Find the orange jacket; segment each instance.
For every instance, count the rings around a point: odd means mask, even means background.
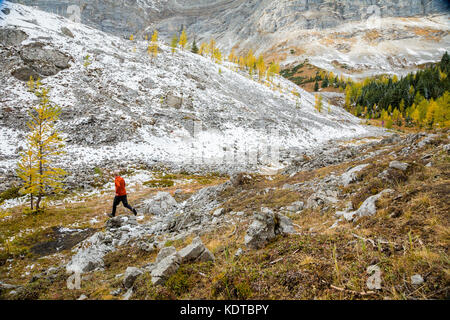
[[[119,176],[115,178],[115,182],[116,196],[123,196],[127,194],[126,191],[125,186],[125,182],[123,178]]]

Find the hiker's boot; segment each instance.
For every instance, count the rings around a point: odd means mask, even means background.
[[[137,216],[137,213],[136,208],[135,210],[134,207],[132,211],[135,216]]]
[[[111,213],[107,214],[108,217],[112,218],[115,216]]]

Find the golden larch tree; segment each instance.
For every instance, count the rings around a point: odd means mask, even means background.
[[[187,39],[187,35],[185,30],[184,28],[180,37],[179,42],[180,46],[184,49],[186,45],[188,40]]]
[[[151,42],[148,48],[148,53],[152,55],[153,59],[154,58],[157,56],[158,52],[158,32],[159,31],[155,30],[151,38]]]
[[[174,34],[171,41],[171,48],[172,56],[175,52],[177,47],[178,41],[178,39],[177,34]]]
[[[18,164],[18,174],[22,179],[24,183],[22,189],[23,194],[30,194],[30,206],[32,210],[40,210],[42,199],[51,192],[59,193],[62,189],[62,179],[66,172],[62,169],[53,165],[58,156],[63,153],[64,143],[60,133],[55,126],[61,112],[60,108],[49,100],[49,90],[41,86],[40,81],[37,81],[34,86],[34,93],[39,99],[39,104],[33,107],[29,115],[31,119],[27,124],[30,131],[27,138],[27,147],[21,155],[21,158]],[[35,196],[36,202],[34,207],[33,200]],[[29,87],[32,85],[30,80]]]

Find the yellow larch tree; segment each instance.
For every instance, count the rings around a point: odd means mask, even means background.
[[[40,81],[34,84],[34,93],[39,99],[39,104],[33,107],[29,115],[31,119],[27,124],[30,131],[27,138],[27,147],[21,155],[17,170],[24,183],[21,191],[25,194],[30,194],[30,206],[32,210],[36,209],[38,212],[41,208],[41,200],[51,192],[56,193],[62,191],[62,177],[67,173],[62,169],[53,165],[58,156],[63,153],[64,143],[60,133],[55,126],[61,112],[59,107],[50,102],[49,97],[49,90],[41,86]],[[34,207],[33,200],[35,196],[36,202]],[[31,88],[31,81],[29,84]]]
[[[171,48],[172,56],[175,52],[177,47],[178,41],[178,39],[177,34],[174,34],[171,41]]]
[[[180,46],[184,49],[186,46],[188,40],[187,37],[186,31],[184,28],[180,37],[179,42]]]
[[[158,32],[159,31],[155,30],[151,38],[151,42],[149,46],[148,47],[148,52],[150,56],[150,53],[153,58],[157,57],[158,51]]]

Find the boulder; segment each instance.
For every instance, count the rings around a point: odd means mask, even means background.
[[[326,192],[320,190],[314,193],[307,199],[306,206],[307,209],[315,209],[320,206],[326,204],[326,205],[333,204],[337,203],[339,201],[336,197],[328,195]]]
[[[186,263],[184,262],[199,261],[203,262],[210,261],[215,261],[215,257],[204,245],[200,237],[196,237],[192,242],[192,243],[179,251],[179,254],[181,258],[181,262]]]
[[[7,47],[10,46],[17,46],[21,44],[22,42],[28,38],[28,36],[24,31],[16,29],[6,28],[0,28],[0,43]]]
[[[206,262],[210,261],[214,262],[215,260],[215,258],[213,254],[205,247],[205,249],[202,253],[197,259],[197,261],[202,262]]]
[[[275,234],[292,234],[296,233],[295,229],[294,229],[292,221],[287,217],[283,215],[279,214],[276,214],[277,220],[278,223],[275,226]]]
[[[166,102],[167,106],[178,109],[180,109],[182,106],[183,99],[182,98],[177,96],[172,93],[169,93],[166,97]]]
[[[348,171],[341,175],[341,182],[344,187],[346,187],[352,183],[356,181],[357,177],[357,173],[358,173],[369,165],[367,164],[363,164],[349,169]]]
[[[292,222],[289,218],[279,214],[276,214],[271,210],[267,208],[262,208],[260,212],[255,212],[254,215],[252,224],[248,228],[244,241],[246,246],[252,249],[259,249],[265,246],[270,241],[275,238],[279,234],[286,234],[295,233]]]
[[[217,217],[221,216],[224,212],[225,211],[224,208],[220,208],[216,209],[213,213],[213,216],[216,217]]]
[[[31,76],[34,79],[38,79],[40,76],[36,71],[31,68],[27,66],[23,66],[13,70],[11,74],[13,76],[17,79],[21,81],[29,81]]]
[[[71,38],[74,38],[74,36],[72,32],[68,28],[63,26],[62,28],[61,26],[61,33],[62,33],[67,36]]]
[[[385,144],[392,144],[397,143],[401,141],[401,139],[400,135],[396,134],[394,134],[381,140],[379,143],[384,145]]]
[[[177,203],[175,199],[169,194],[171,193],[163,192],[159,192],[154,198],[149,201],[145,209],[145,213],[160,216],[164,216],[171,212],[177,208]]]
[[[370,197],[365,200],[360,207],[360,208],[355,211],[340,211],[336,212],[336,215],[341,216],[343,216],[346,220],[350,221],[354,220],[355,216],[361,217],[366,216],[371,216],[375,214],[377,210],[376,205],[376,201],[384,195],[386,194],[390,194],[394,192],[394,190],[390,189],[386,189],[376,195]]]
[[[25,64],[27,66],[33,70],[38,73],[41,78],[55,75],[60,71],[69,68],[70,66],[69,62],[74,60],[72,57],[53,48],[46,48],[46,44],[39,42],[33,42],[22,47],[19,53],[22,60]]]
[[[389,167],[395,169],[403,171],[406,171],[409,166],[409,164],[403,162],[395,161],[391,161],[389,165]]]
[[[290,212],[297,212],[303,210],[304,206],[304,202],[300,201],[298,201],[291,203],[288,207],[287,205],[285,209]]]
[[[110,218],[106,223],[106,228],[107,230],[120,228],[127,225],[137,225],[136,217],[132,216],[115,216],[117,217]]]
[[[180,255],[176,252],[160,260],[156,265],[151,272],[152,283],[156,285],[163,285],[168,278],[178,270],[181,260]]]
[[[139,268],[133,267],[128,267],[125,272],[125,275],[123,281],[124,287],[127,289],[131,288],[133,285],[138,276],[139,276],[143,273]]]
[[[424,280],[422,276],[418,274],[411,276],[411,284],[414,285],[421,285],[424,281]]]
[[[275,238],[275,218],[274,214],[270,209],[262,208],[260,212],[255,212],[252,223],[248,229],[244,240],[247,247],[254,249],[259,249],[263,247],[270,241]]]
[[[155,263],[157,264],[161,261],[165,259],[167,257],[176,253],[178,253],[177,252],[174,246],[169,246],[171,247],[165,247],[161,249],[157,256]]]
[[[422,148],[426,146],[426,145],[433,144],[438,136],[437,134],[430,134],[420,141],[417,145],[420,148]]]
[[[241,173],[236,173],[231,176],[230,178],[230,182],[233,187],[237,187],[245,185],[250,184],[252,180],[252,176],[244,172],[239,172]]]

